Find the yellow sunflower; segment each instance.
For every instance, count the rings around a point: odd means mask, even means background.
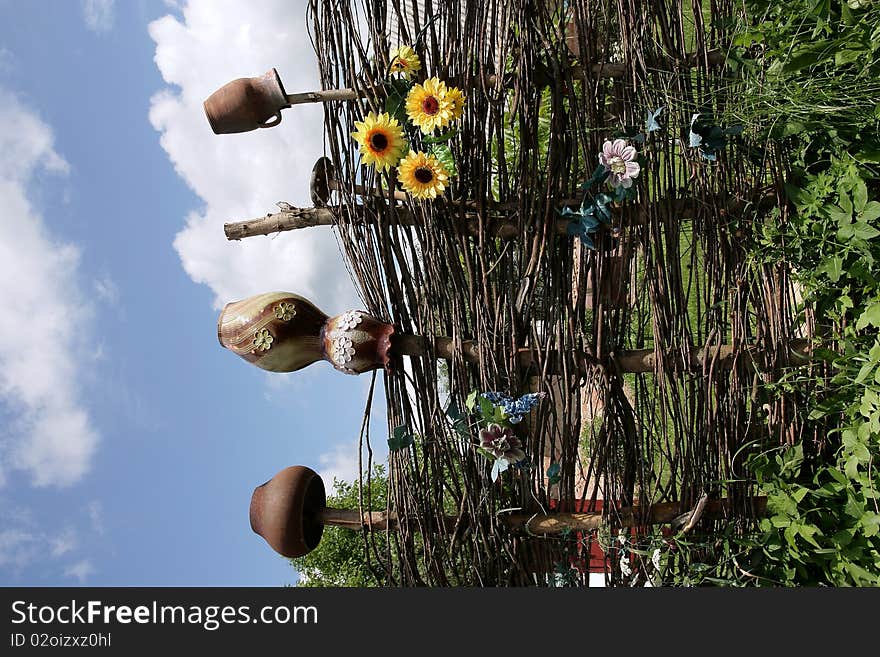
[[[411,47],[404,45],[391,52],[390,61],[390,73],[401,73],[407,78],[411,77],[414,72],[421,70],[422,66],[419,57]]]
[[[465,97],[462,91],[456,87],[450,87],[447,91],[446,97],[450,101],[451,105],[450,109],[452,116],[452,120],[458,120],[462,115],[465,102]]]
[[[375,164],[376,168],[381,171],[396,165],[407,147],[407,143],[402,134],[402,129],[397,120],[386,113],[377,114],[370,112],[365,118],[363,122],[356,121],[355,126],[359,129],[351,135],[360,146],[360,150],[365,164]]]
[[[443,194],[449,179],[448,173],[443,165],[435,156],[420,152],[411,151],[401,161],[398,167],[398,177],[405,191],[417,199],[433,199]]]
[[[421,129],[423,133],[428,134],[439,128],[445,128],[453,118],[452,109],[452,103],[447,96],[446,84],[435,77],[427,80],[422,84],[415,84],[408,94],[406,101],[406,111],[411,121]]]

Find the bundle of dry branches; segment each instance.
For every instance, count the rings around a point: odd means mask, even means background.
[[[723,129],[728,107],[736,102],[737,80],[725,63],[735,3],[719,0],[709,7],[677,1],[597,0],[566,3],[534,0],[312,1],[309,10],[323,89],[352,89],[354,100],[325,102],[326,154],[335,165],[338,189],[329,208],[347,264],[368,312],[416,335],[452,337],[453,344],[474,341],[477,358],[412,358],[384,378],[389,429],[403,425],[418,436],[412,447],[392,452],[389,506],[400,519],[399,529],[382,550],[364,533],[369,563],[391,585],[553,585],[555,568],[568,568],[572,539],[516,536],[500,520],[506,514],[556,509],[602,510],[613,529],[616,507],[677,502],[684,514],[704,496],[730,499],[730,518],[701,520],[703,531],[750,520],[752,489],[741,468],[751,440],[770,437],[792,442],[800,431],[782,402],[761,404],[760,386],[788,364],[790,342],[809,335],[809,327],[797,326],[791,286],[782,267],[755,270],[746,259],[753,228],[767,208],[784,208],[778,194],[786,173],[783,155],[733,130],[712,148],[690,141],[696,118]],[[423,65],[417,79],[436,76],[464,90],[466,105],[451,145],[458,171],[443,195],[432,201],[401,200],[394,174],[363,165],[351,135],[368,112],[384,112],[390,51],[402,44],[412,45]],[[604,142],[617,136],[635,146],[643,159],[633,198],[617,203],[594,251],[559,229],[561,207],[585,196],[580,185],[592,175]],[[489,462],[477,451],[478,430],[452,420],[474,390],[547,393],[519,430],[532,467],[511,469],[493,483]],[[624,373],[613,355],[633,349],[654,350],[648,372]],[[607,573],[613,583],[625,581],[614,558]],[[532,365],[526,369],[516,353],[532,348]],[[494,227],[499,220],[511,229],[502,237]],[[440,520],[449,513],[463,520],[451,525]],[[551,481],[545,472],[552,463],[560,467]],[[368,460],[372,451],[366,436],[361,449]],[[586,583],[586,572],[574,571],[574,580]],[[650,113],[660,128],[647,130]],[[577,354],[592,356],[586,369]]]

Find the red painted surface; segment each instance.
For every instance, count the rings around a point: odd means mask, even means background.
[[[602,549],[596,535],[596,531],[577,532],[576,537],[578,545],[578,556],[571,558],[572,566],[580,572],[601,573],[606,573],[606,553]],[[601,512],[603,508],[603,500],[596,500],[595,504],[591,505],[589,500],[585,501],[575,500],[574,507],[574,512]],[[560,505],[559,501],[550,499],[550,506],[551,510],[564,511],[566,505]]]
[[[582,573],[586,572],[593,573],[607,573],[609,560],[613,557],[603,550],[597,537],[597,530],[588,532],[576,532],[576,538],[578,545],[578,556],[571,559],[572,566]],[[573,507],[573,512],[579,512],[592,513],[601,512],[603,508],[603,500],[597,500],[591,505],[590,500],[575,500]],[[561,505],[558,500],[550,499],[550,506],[551,510],[565,511],[565,505]],[[633,537],[642,532],[647,532],[648,527],[631,527],[630,533]]]

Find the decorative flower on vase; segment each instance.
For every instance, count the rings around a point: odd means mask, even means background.
[[[495,457],[499,459],[503,459],[512,464],[524,460],[526,455],[521,448],[522,443],[513,433],[511,428],[492,423],[485,429],[480,431],[481,448],[487,450]]]
[[[404,190],[417,199],[433,199],[444,192],[449,179],[449,175],[445,167],[435,156],[421,152],[410,152],[400,163],[398,170],[398,176]]]
[[[332,343],[332,350],[331,357],[334,363],[339,366],[346,366],[352,359],[356,352],[351,339],[340,332],[333,332],[337,334],[331,337]]]
[[[344,313],[337,318],[336,324],[336,328],[346,332],[354,329],[364,320],[361,312],[352,310]]]
[[[407,143],[402,134],[402,128],[397,119],[393,118],[387,113],[376,114],[371,111],[362,122],[356,120],[355,125],[358,130],[351,135],[359,145],[364,163],[369,165],[374,164],[379,171],[389,168],[397,164],[407,147]]]
[[[445,83],[434,76],[421,84],[414,85],[407,95],[405,106],[408,117],[424,134],[428,134],[439,128],[445,128],[453,119],[453,102],[448,96],[448,91]]]
[[[274,339],[270,332],[266,329],[262,329],[254,332],[253,343],[253,351],[268,351],[271,347],[272,343]]]
[[[293,303],[287,302],[281,302],[274,308],[275,317],[280,320],[285,321],[290,321],[296,314],[296,309]]]
[[[403,45],[392,51],[390,57],[390,64],[389,69],[391,73],[401,73],[404,77],[409,78],[416,72],[422,69],[421,61],[419,57],[411,47],[407,45]]]
[[[599,155],[600,164],[608,170],[609,174],[607,180],[615,187],[631,188],[634,179],[640,174],[640,165],[636,162],[637,152],[635,148],[629,145],[622,139],[615,139],[614,141],[606,140]]]

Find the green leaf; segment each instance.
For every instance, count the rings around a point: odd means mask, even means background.
[[[802,487],[792,493],[792,497],[799,503],[803,500],[806,495],[810,492],[808,488]]]
[[[437,136],[423,136],[422,142],[426,144],[438,144],[443,143],[448,141],[456,135],[458,131],[456,130],[452,130],[448,132]]]
[[[859,461],[857,457],[853,454],[846,462],[844,470],[847,477],[851,479],[858,479],[858,471]]]
[[[871,201],[866,204],[861,212],[860,217],[861,221],[866,222],[870,222],[880,218],[880,202],[876,201]]]
[[[839,50],[835,55],[835,66],[843,66],[855,62],[866,55],[866,51],[863,49],[848,48],[848,49]]]
[[[843,265],[844,261],[842,257],[838,256],[834,256],[824,259],[817,271],[820,273],[826,273],[832,282],[838,282],[843,272]]]
[[[867,240],[871,240],[880,235],[880,230],[877,229],[861,220],[853,224],[854,233],[853,233],[856,238]]]
[[[479,399],[479,410],[483,420],[487,422],[490,422],[494,420],[495,410],[496,407],[487,399],[481,396]]]
[[[411,82],[404,78],[395,78],[386,83],[388,93],[385,104],[385,111],[392,117],[397,119],[402,125],[406,122],[405,101],[408,94],[413,85]]]
[[[853,190],[853,198],[854,208],[857,213],[862,213],[866,206],[868,193],[866,185],[864,181],[859,178]]]
[[[852,220],[852,208],[841,207],[836,205],[831,204],[826,209],[828,216],[842,226],[849,224]],[[848,197],[842,194],[841,199],[841,206],[849,204]],[[845,199],[846,203],[843,202]]]
[[[785,182],[784,187],[786,194],[791,201],[799,208],[811,203],[815,203],[815,200],[810,193],[805,190]]]
[[[866,362],[861,368],[857,376],[854,381],[854,383],[859,384],[866,380],[870,374],[873,370],[876,365],[872,362]]]
[[[871,537],[880,533],[880,514],[869,511],[862,515],[860,522],[864,530],[864,535],[867,537]]]
[[[861,330],[865,328],[869,325],[876,327],[880,327],[880,302],[873,302],[868,307],[860,316],[856,324],[856,329]]]
[[[814,539],[814,535],[819,532],[818,528],[812,525],[799,525],[798,528],[798,533],[809,543],[817,548],[821,547],[818,542]]]
[[[770,518],[770,521],[774,527],[779,528],[788,527],[791,523],[790,518],[784,515],[775,515]]]
[[[846,562],[845,565],[850,574],[857,583],[876,585],[877,579],[877,574],[872,573],[852,562]]]
[[[388,439],[389,451],[398,451],[406,448],[413,444],[414,440],[414,436],[406,425],[400,425],[402,426],[395,427],[392,432],[392,437]]]
[[[468,424],[466,415],[461,410],[455,402],[451,401],[446,411],[447,415],[452,421],[453,430],[462,438],[466,440],[470,440],[470,435],[468,429]]]
[[[837,544],[841,547],[845,547],[852,542],[853,535],[851,531],[847,530],[841,530],[836,533],[832,536],[832,541]]]
[[[477,390],[473,390],[468,396],[466,400],[466,408],[471,412],[476,412],[476,407],[478,394],[479,394]]]
[[[870,452],[864,443],[858,442],[853,448],[853,455],[857,458],[859,462],[864,463],[869,463],[871,460],[871,456]]]
[[[455,401],[451,401],[447,407],[446,411],[446,415],[455,423],[456,423],[465,419],[461,411],[458,407]]]
[[[561,467],[559,463],[552,463],[547,470],[548,483],[551,485],[557,484],[561,479]]]
[[[755,29],[753,30],[748,30],[736,36],[733,41],[733,45],[741,46],[747,48],[756,43],[764,43],[764,35],[762,31]]]
[[[452,152],[448,145],[443,143],[433,145],[430,152],[442,163],[450,177],[453,177],[457,175],[457,169]]]

